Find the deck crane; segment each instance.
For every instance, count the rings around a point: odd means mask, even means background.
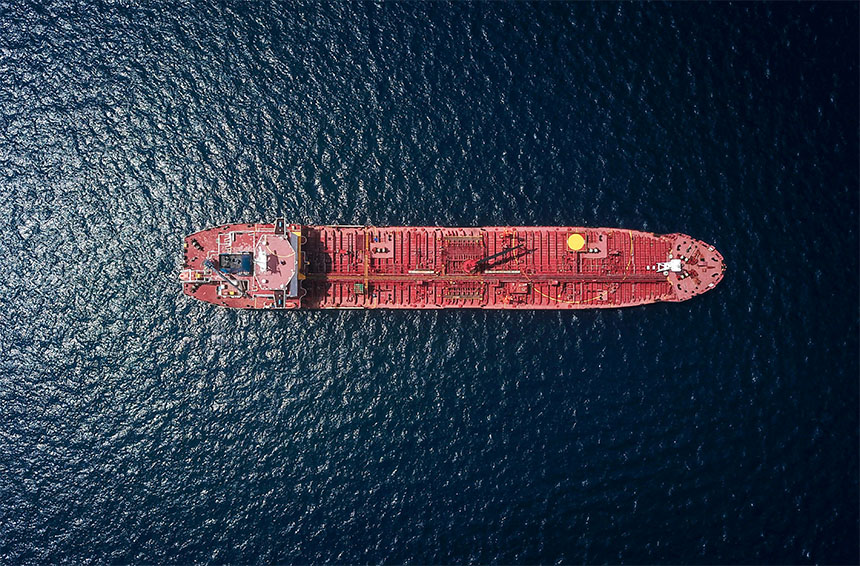
[[[246,292],[224,272],[216,266],[214,262],[210,259],[206,259],[203,263],[203,266],[209,269],[216,274],[227,283],[234,288],[239,292],[241,297],[246,297]]]
[[[476,260],[473,259],[467,260],[463,263],[464,270],[470,273],[477,273],[486,269],[492,266],[492,260],[502,257],[524,246],[524,244],[519,244],[517,246],[506,248],[499,252]]]

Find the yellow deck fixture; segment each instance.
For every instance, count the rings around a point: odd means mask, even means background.
[[[577,251],[581,250],[584,246],[586,241],[583,235],[576,233],[572,233],[567,239],[567,245],[569,249],[573,251]]]

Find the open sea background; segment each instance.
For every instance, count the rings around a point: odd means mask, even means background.
[[[140,2],[1,2],[0,7],[0,466],[0,563],[22,563],[858,563],[858,4],[580,4]],[[719,247],[730,269],[717,289],[689,302],[601,312],[234,312],[196,303],[182,295],[177,281],[183,234],[221,223],[270,220],[279,215],[303,223],[586,225],[687,233]]]

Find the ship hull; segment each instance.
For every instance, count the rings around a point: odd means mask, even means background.
[[[712,246],[683,234],[656,234],[626,229],[571,227],[401,227],[287,225],[282,219],[272,224],[233,224],[207,229],[185,237],[184,262],[180,277],[185,294],[195,299],[225,307],[252,309],[574,309],[615,308],[685,300],[714,288],[723,278],[725,266],[722,255]]]

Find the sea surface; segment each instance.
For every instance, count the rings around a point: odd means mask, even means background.
[[[858,3],[743,4],[94,2],[0,2],[0,564],[207,563],[767,563],[858,563],[858,426]],[[728,276],[715,290],[688,302],[606,311],[554,312],[234,312],[191,301],[177,283],[184,234],[221,223],[269,221],[280,215],[301,223],[485,225],[588,225],[686,233],[714,244],[727,257]]]

